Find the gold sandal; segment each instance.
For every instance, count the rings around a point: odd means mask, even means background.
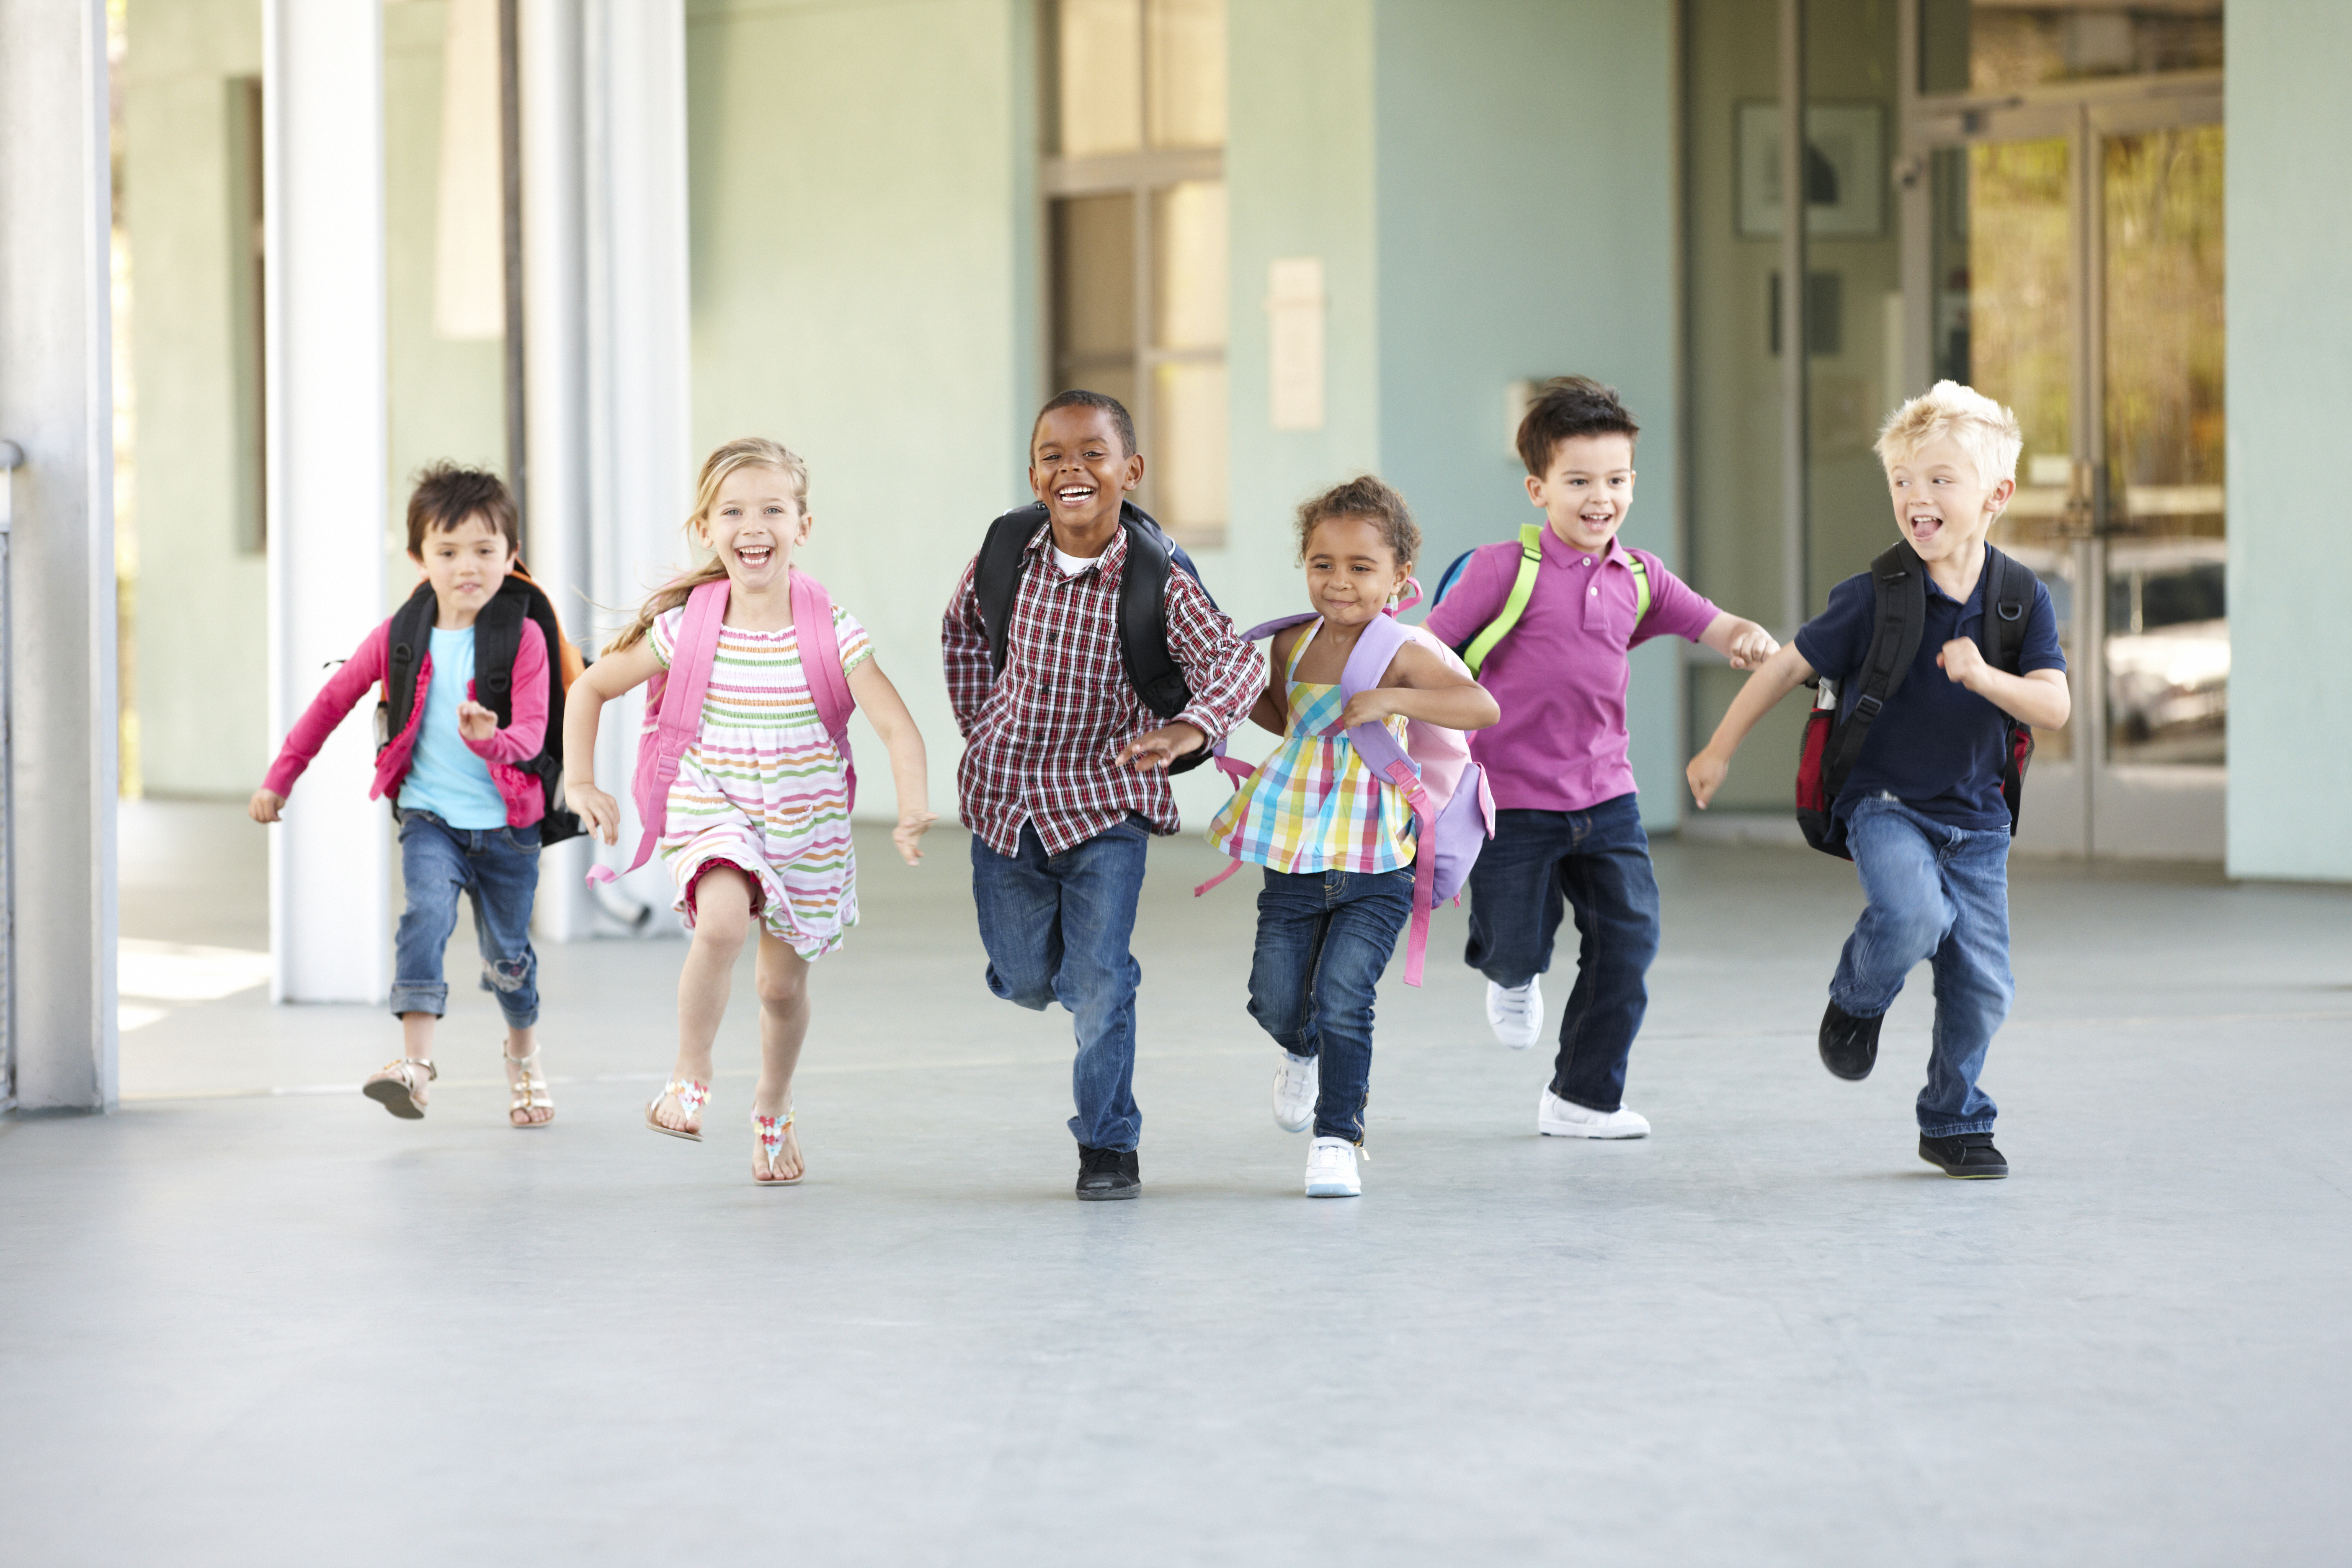
[[[699,1129],[688,1130],[667,1127],[657,1121],[655,1114],[663,1098],[675,1098],[687,1115],[698,1117],[702,1107],[709,1100],[710,1090],[709,1084],[682,1079],[672,1079],[647,1107],[645,1115],[646,1125],[651,1130],[663,1134],[695,1142],[703,1141]]]
[[[390,1113],[400,1119],[417,1120],[425,1116],[425,1105],[415,1098],[417,1090],[437,1079],[437,1070],[429,1059],[402,1058],[388,1064],[362,1084],[362,1093],[383,1105]],[[413,1081],[413,1070],[421,1068],[425,1075],[422,1084]]]
[[[789,1108],[781,1118],[765,1117],[754,1113],[751,1119],[754,1127],[758,1156],[770,1174],[763,1177],[755,1171],[754,1184],[764,1187],[797,1185],[804,1179],[806,1173],[804,1156],[802,1173],[787,1179],[773,1175],[784,1144],[786,1131],[794,1123],[794,1112]]]
[[[535,1066],[541,1052],[536,1048],[522,1058],[502,1052],[505,1060],[520,1070],[517,1080],[510,1082],[509,1123],[518,1128],[543,1127],[551,1123],[552,1102],[547,1080]],[[537,1110],[545,1110],[551,1113],[544,1119],[531,1117],[527,1113]],[[515,1120],[520,1113],[523,1120]]]

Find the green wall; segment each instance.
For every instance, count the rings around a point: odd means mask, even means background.
[[[2345,584],[2352,580],[2352,544],[2338,485],[2312,482],[2311,463],[2341,447],[2352,417],[2352,207],[2342,197],[2341,171],[2352,163],[2352,99],[2342,90],[2340,62],[2352,56],[2352,8],[2326,0],[2232,0],[2227,13],[2228,186],[2229,584],[2232,659],[2229,747],[2228,867],[2232,876],[2352,881],[2352,818],[2342,804],[2352,761],[2352,668],[2326,652],[2341,635]]]
[[[940,678],[938,628],[947,599],[991,517],[1028,497],[1022,477],[1037,372],[1034,79],[1026,7],[1013,0],[879,0],[839,5],[700,0],[688,9],[693,282],[693,433],[698,453],[740,435],[779,438],[809,462],[816,529],[803,561],[863,623],[928,740],[933,809],[953,818],[953,767],[961,749]],[[866,814],[887,815],[893,801],[877,742],[866,739]]]

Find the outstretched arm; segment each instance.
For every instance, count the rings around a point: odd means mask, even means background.
[[[898,821],[893,834],[894,844],[908,865],[920,863],[919,841],[937,817],[928,807],[928,768],[925,743],[908,709],[873,657],[857,662],[846,678],[857,707],[864,710],[889,754],[898,809]]]
[[[1718,614],[1697,639],[1702,645],[1725,657],[1735,669],[1757,669],[1779,651],[1780,645],[1761,625],[1727,613]]]
[[[616,801],[594,784],[594,751],[603,705],[646,681],[663,668],[648,637],[625,650],[605,655],[587,668],[568,691],[563,738],[565,803],[602,842],[609,846],[617,842],[620,816]]]
[[[1339,721],[1345,728],[1397,716],[1461,731],[1480,730],[1499,721],[1500,709],[1490,692],[1420,643],[1406,643],[1386,670],[1382,685],[1359,692],[1344,707]]]
[[[1792,690],[1815,676],[1793,643],[1779,647],[1744,684],[1705,748],[1690,763],[1685,773],[1696,802],[1704,810],[1726,777],[1733,752],[1763,715]]]

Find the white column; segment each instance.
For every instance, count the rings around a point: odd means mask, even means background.
[[[270,738],[274,748],[340,659],[386,614],[387,372],[380,0],[264,0],[267,405]],[[381,1004],[390,986],[388,817],[384,804],[366,798],[373,770],[372,703],[363,702],[329,741],[303,778],[271,839],[272,1000]]]
[[[521,0],[520,22],[528,470],[530,474],[528,560],[572,638],[593,656],[594,628],[588,515],[585,258],[582,20],[575,0]],[[591,855],[585,839],[553,847],[543,854],[535,922],[543,940],[566,942],[593,935],[593,905],[584,880]]]
[[[631,610],[667,569],[688,559],[679,525],[691,506],[688,212],[684,10],[681,0],[591,0],[586,8],[586,181],[590,461],[588,465],[594,595],[601,604]],[[635,696],[606,710],[597,757],[598,783],[622,801],[625,821],[620,847],[597,854],[617,867],[633,853],[638,831],[628,792],[643,704]],[[654,864],[619,886],[640,903],[666,910],[672,897],[667,877]]]
[[[110,202],[104,0],[0,0],[0,439],[18,443],[25,461],[14,473],[8,616],[10,914],[5,993],[14,1042],[16,1102],[24,1109],[110,1109],[118,1099],[114,980],[117,759],[109,244]]]

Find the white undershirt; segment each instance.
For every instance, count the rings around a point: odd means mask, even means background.
[[[1057,546],[1049,545],[1058,566],[1065,577],[1074,577],[1096,563],[1098,558],[1072,555],[1060,550]]]

